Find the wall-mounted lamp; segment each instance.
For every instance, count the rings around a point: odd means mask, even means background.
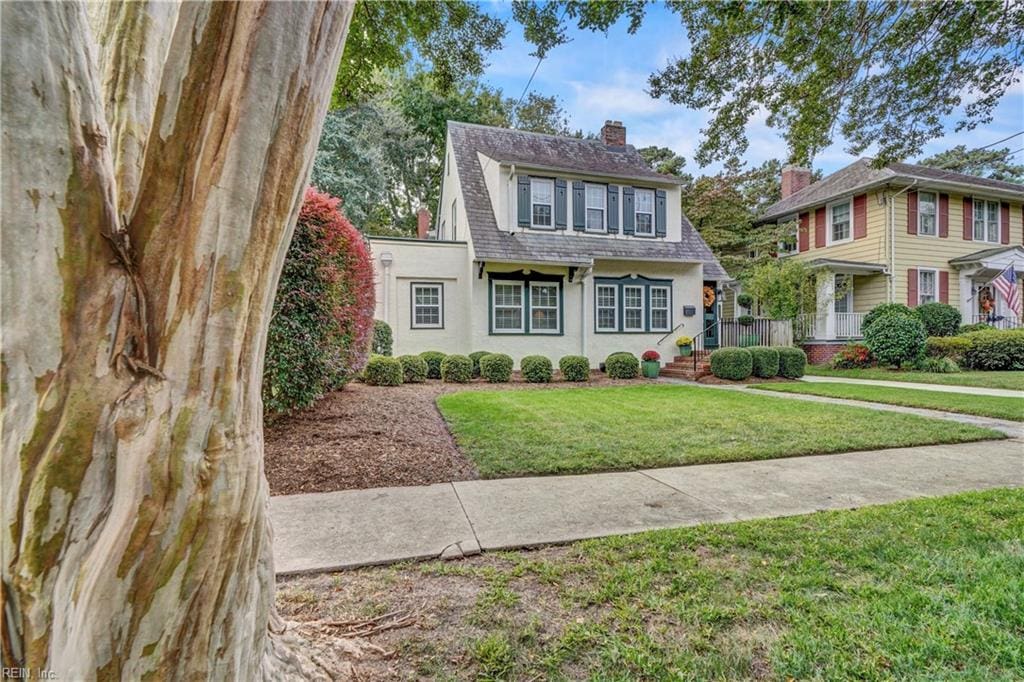
[[[379,259],[382,265],[387,266],[391,265],[394,259],[392,252],[384,252],[380,254]]]

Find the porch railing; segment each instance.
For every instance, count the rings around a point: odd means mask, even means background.
[[[1021,319],[1013,315],[999,316],[975,315],[970,318],[971,323],[985,323],[999,329],[1012,329],[1024,326]]]
[[[798,338],[809,339],[830,339],[828,331],[829,314],[800,314],[794,322],[794,332]],[[831,338],[838,339],[862,338],[862,325],[866,313],[832,313],[833,328]]]
[[[840,338],[858,338],[862,337],[861,326],[866,313],[835,313],[835,322],[836,336]]]

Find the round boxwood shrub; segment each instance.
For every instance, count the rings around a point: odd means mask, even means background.
[[[405,383],[422,383],[426,380],[428,370],[426,362],[419,355],[402,355],[397,358],[403,368],[403,378]]]
[[[373,325],[373,333],[371,349],[371,353],[388,356],[392,356],[393,346],[393,336],[391,328],[389,324],[381,320],[374,320]]]
[[[905,316],[901,314],[889,314],[877,318],[864,332],[864,342],[873,356],[879,363],[896,366],[909,362],[914,362],[922,356],[927,336],[923,324],[914,316]]]
[[[493,353],[485,355],[480,358],[480,370],[481,376],[491,383],[495,383],[508,382],[511,378],[513,363],[512,357],[502,353]]]
[[[625,352],[616,352],[607,357],[605,363],[605,369],[606,373],[610,378],[621,379],[632,379],[639,376],[640,368],[639,361],[636,356],[631,353]]]
[[[585,356],[569,355],[561,358],[559,362],[559,368],[564,381],[581,382],[589,381],[590,370],[589,359]]]
[[[970,339],[971,345],[963,354],[963,365],[971,369],[980,370],[1024,370],[1024,329],[1012,330],[988,330],[970,333],[964,337]]]
[[[539,355],[531,355],[522,358],[520,362],[521,374],[526,381],[532,383],[546,383],[551,381],[553,370],[552,363],[547,357]]]
[[[456,354],[452,354],[445,357],[440,366],[440,373],[443,381],[449,383],[468,383],[472,378],[472,362],[468,356]]]
[[[752,372],[754,376],[761,378],[771,378],[777,376],[779,372],[779,353],[777,349],[771,347],[761,346],[755,346],[749,348],[752,358]]]
[[[891,315],[897,315],[907,317],[916,318],[914,311],[904,304],[892,303],[884,303],[876,306],[869,311],[865,316],[862,322],[861,329],[862,334],[866,334],[869,327],[877,320],[883,317]]]
[[[807,363],[807,358],[806,354],[802,349],[794,347],[778,347],[780,363],[779,375],[786,378],[795,379],[804,376]]]
[[[921,305],[916,308],[916,313],[924,326],[928,336],[935,337],[945,337],[957,334],[961,321],[961,312],[953,306],[938,301]]]
[[[490,354],[490,351],[474,351],[468,355],[472,363],[473,378],[476,378],[480,376],[480,359],[484,356]]]
[[[426,351],[419,354],[427,365],[427,377],[431,379],[441,379],[441,365],[447,354],[437,351]]]
[[[364,372],[364,379],[367,384],[378,386],[396,386],[403,384],[403,364],[397,359],[392,357],[380,355],[373,355],[367,363]]]
[[[722,348],[712,352],[710,356],[710,367],[714,376],[722,379],[740,381],[749,378],[753,371],[753,357],[749,348]]]

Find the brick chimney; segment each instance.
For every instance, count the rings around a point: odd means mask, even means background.
[[[783,199],[797,192],[811,184],[811,173],[810,169],[793,165],[787,165],[782,168],[781,175],[781,195]]]
[[[423,240],[428,239],[428,233],[430,229],[432,216],[428,208],[422,207],[418,210],[417,219],[417,238]]]
[[[626,144],[626,130],[621,121],[615,120],[607,120],[601,130],[601,140],[606,146],[624,147]]]

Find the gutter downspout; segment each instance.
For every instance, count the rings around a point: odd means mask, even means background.
[[[589,358],[588,353],[586,311],[588,307],[586,304],[586,279],[591,272],[592,266],[588,266],[578,271],[578,276],[580,288],[580,355]]]
[[[896,244],[895,235],[895,198],[918,185],[916,178],[911,184],[889,197],[889,218],[888,222],[889,232],[889,239],[888,290],[888,303],[894,303],[895,287],[895,248]]]

